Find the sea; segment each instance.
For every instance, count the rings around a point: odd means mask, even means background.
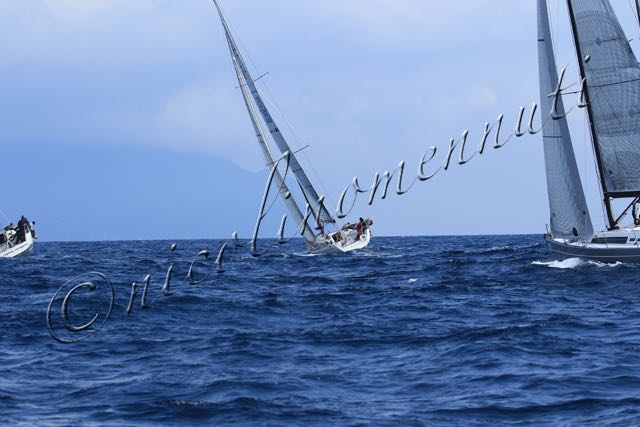
[[[548,253],[542,235],[374,238],[368,249],[343,256],[310,256],[298,241],[283,245],[271,240],[257,242],[261,256],[252,256],[246,242],[228,242],[213,240],[62,243],[37,242],[30,256],[0,260],[0,425],[7,426],[451,426],[627,426],[640,425],[640,265],[590,263],[581,259],[556,260]]]

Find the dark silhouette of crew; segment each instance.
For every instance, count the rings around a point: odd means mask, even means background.
[[[31,231],[30,224],[29,220],[28,220],[23,214],[18,222],[18,224],[16,238],[17,242],[20,243],[25,241],[26,239],[26,233]]]

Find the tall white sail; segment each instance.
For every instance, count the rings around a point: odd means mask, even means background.
[[[264,136],[263,130],[259,120],[259,117],[252,102],[252,97],[249,92],[247,82],[235,55],[233,55],[233,46],[227,36],[227,38],[232,56],[232,60],[246,107],[261,150],[268,169],[272,168],[275,162]],[[279,192],[290,214],[299,228],[304,228],[302,234],[305,240],[309,242],[314,242],[316,237],[310,226],[302,227],[304,220],[304,216],[301,211],[290,192],[280,172],[276,170],[273,177],[275,185],[279,188]]]
[[[237,67],[237,71],[242,75],[247,88],[252,97],[278,148],[283,154],[288,152],[290,155],[290,169],[295,176],[307,201],[312,207],[321,225],[329,223],[335,223],[335,221],[324,205],[318,204],[319,196],[298,161],[294,153],[289,146],[266,106],[245,63],[233,38],[217,0],[213,0],[221,19],[232,56]]]
[[[543,141],[550,212],[550,220],[551,232],[557,236],[578,236],[588,238],[593,235],[593,228],[579,174],[570,134],[566,118],[555,120],[550,119],[554,99],[547,96],[555,91],[558,83],[558,74],[550,28],[547,4],[546,0],[537,0],[538,26],[539,73],[540,85],[540,101],[543,124]],[[559,97],[556,111],[557,115],[563,115],[565,111],[562,99]]]

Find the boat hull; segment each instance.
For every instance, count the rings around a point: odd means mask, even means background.
[[[336,243],[333,239],[319,238],[318,241],[308,247],[309,254],[310,253],[318,255],[333,254],[341,254],[363,249],[369,245],[372,235],[370,229],[367,228],[356,240],[347,244],[342,244],[342,241]]]
[[[546,240],[550,251],[553,256],[560,260],[571,258],[578,258],[606,263],[614,263],[618,262],[627,263],[640,263],[640,246],[628,244],[614,245],[597,244],[589,243],[585,244],[575,243],[566,243],[547,238]]]
[[[12,258],[28,254],[33,248],[34,240],[30,232],[25,233],[25,241],[19,244],[13,245],[14,246],[3,245],[0,248],[0,258]]]

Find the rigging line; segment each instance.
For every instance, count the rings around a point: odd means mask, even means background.
[[[291,123],[287,118],[272,92],[271,91],[269,86],[266,81],[262,81],[261,84],[265,90],[268,99],[275,108],[278,113],[279,117],[285,125],[288,130],[293,137],[296,144],[300,147],[304,144],[309,145],[304,137],[298,133]],[[335,201],[331,196],[319,175],[313,163],[307,154],[303,150],[302,154],[305,159],[307,164],[311,169],[312,174],[322,189],[326,198],[331,204],[336,205]],[[339,222],[344,224],[344,220]]]
[[[262,84],[265,88],[270,100],[275,107],[286,126],[293,136],[296,142],[300,145],[303,143],[308,144],[305,146],[310,146],[302,135],[299,140],[297,133],[291,123],[287,119],[265,81]],[[316,180],[320,185],[324,193],[326,199],[333,205],[337,206],[335,200],[331,196],[319,175],[313,163],[306,153],[307,152],[301,151]],[[344,224],[344,220],[339,222]]]
[[[552,20],[550,15],[548,15],[548,18],[550,27],[550,31],[552,35],[552,41],[551,39],[552,46],[554,46],[553,52],[554,56],[554,60],[555,60],[557,64],[557,49],[555,48],[556,44],[556,40],[558,40],[558,26],[555,25],[553,20]],[[556,19],[557,21],[557,16],[559,12],[559,2],[556,2]],[[551,0],[545,0],[547,4],[547,9],[550,10],[549,4]]]
[[[303,147],[301,142],[293,128],[286,118],[272,93],[265,81],[260,78],[256,80],[262,80],[261,83],[265,89],[269,99],[278,112],[280,117],[283,121],[293,136],[297,147],[293,146],[299,150],[296,151],[301,151]],[[231,25],[227,24],[230,30],[235,35],[236,42],[244,52],[252,67],[257,72],[258,68],[252,56],[249,51],[244,45],[241,38],[237,34],[237,33]],[[307,161],[316,179],[319,183],[326,195],[325,196],[329,201],[330,203],[335,204],[335,202],[328,192],[322,181],[319,177],[315,168],[306,154],[303,151],[303,155]]]
[[[256,68],[251,57],[248,53],[247,49],[245,49],[238,35],[231,25],[227,21],[224,12],[220,9],[228,29],[233,35],[236,46],[240,43],[241,47],[247,54],[254,68]],[[269,207],[263,212],[265,216],[272,210],[276,203],[279,198],[278,195],[282,193],[284,188],[286,187],[285,179],[287,178],[287,173],[283,174],[283,182],[279,187],[277,192],[273,200],[269,203]],[[233,72],[236,75],[236,71],[233,62],[234,60],[232,56],[230,63],[231,67],[234,67]],[[260,76],[256,81],[264,77],[267,73]],[[263,142],[268,145],[267,139]],[[292,195],[289,197],[293,197]]]
[[[634,0],[628,0],[629,5],[632,10],[632,15],[639,19],[638,20],[640,23],[640,14],[639,16],[640,11],[637,7],[637,6],[633,4],[634,2]],[[639,29],[640,31],[640,28]]]
[[[227,62],[227,66],[231,72],[230,75],[237,75],[235,68],[234,63],[233,55],[229,56],[225,55],[230,59]],[[228,22],[226,22],[226,17],[224,11],[223,11],[221,6],[220,5],[220,9],[223,16],[227,25],[231,30],[231,28]],[[224,44],[227,49],[228,49],[226,39],[227,41],[226,34],[223,26],[222,28],[222,32],[225,37],[224,38],[225,42]],[[240,86],[237,86],[236,89],[240,88]],[[242,95],[240,95],[240,99],[242,99]],[[251,118],[249,118],[249,121],[251,121]]]
[[[293,136],[296,144],[300,145],[307,142],[303,141],[301,143],[300,139],[305,139],[299,137],[297,133],[293,128],[291,124],[287,119],[283,111],[277,102],[275,97],[271,91],[266,81],[262,81],[261,84],[265,90],[267,97],[280,116],[279,118],[284,122],[288,130]]]
[[[559,38],[560,30],[560,24],[559,26],[560,18],[560,0],[556,0],[556,7],[555,20],[559,24],[555,25],[555,34],[554,47],[556,41],[561,39]],[[557,52],[557,48],[554,48],[554,55],[556,58],[556,63],[558,62],[557,57],[558,53]]]
[[[269,72],[263,73],[265,74],[260,74],[260,68],[257,63],[257,58],[255,61],[250,52],[243,43],[242,39],[235,30],[233,26],[227,22],[227,26],[234,37],[234,39],[239,50],[241,50],[243,54],[243,59],[248,60],[249,65],[251,66],[252,70],[255,75],[261,75],[256,79],[254,79],[254,83],[266,76]],[[263,79],[262,84],[266,86]],[[296,148],[301,148],[301,146]],[[268,86],[267,89],[268,92]]]
[[[583,119],[583,139],[582,137],[583,142],[582,147],[583,145],[583,174],[582,178],[583,182],[585,197],[585,208],[589,209],[587,201],[588,193],[587,158],[587,151],[586,136],[587,128],[586,123]],[[584,222],[585,220],[584,226],[586,231],[586,229],[588,219],[587,215],[584,215]]]
[[[301,151],[306,142],[303,137],[300,137],[292,125],[287,119],[282,109],[271,91],[269,86],[265,80],[262,80],[261,83],[271,104],[275,107],[280,119],[282,120],[294,139],[296,147],[292,147],[299,149],[295,151]],[[307,154],[303,151],[302,153],[316,180],[320,185],[324,192],[326,197],[330,203],[335,204],[335,200],[331,197],[313,164]],[[248,58],[253,68],[257,71],[258,68],[252,56],[242,42],[241,38],[238,37],[234,29],[230,27],[231,31],[235,34],[238,41],[242,49]],[[261,79],[259,77],[256,81]]]
[[[7,224],[10,224],[11,223],[10,219],[6,216],[2,210],[0,208],[0,213],[2,216],[7,222]]]
[[[245,58],[248,58],[250,64],[256,74],[259,74],[259,69],[256,64],[253,57],[249,51],[245,46],[241,39],[235,30],[231,25],[227,23],[229,30],[232,34],[237,45],[239,49],[243,51]],[[292,148],[297,148],[296,152],[304,149],[296,138],[297,147]],[[253,81],[256,82],[269,73],[265,73],[258,78]],[[269,146],[269,140],[265,138],[265,143]],[[270,93],[267,86],[267,91]],[[262,83],[264,84],[264,80]]]
[[[297,145],[298,151],[301,151],[302,144],[306,144],[305,139],[298,134],[291,123],[290,123],[269,87],[266,81],[262,79],[261,84],[265,91],[267,98],[278,113],[279,119],[281,119],[290,133],[293,137],[295,144],[293,148]],[[319,175],[313,163],[304,151],[302,153],[316,180],[320,185],[325,194],[325,197],[330,203],[335,205],[335,201],[331,196]],[[256,68],[255,64],[252,57],[247,50],[242,44],[241,39],[240,41],[242,48],[246,53],[253,67]],[[341,223],[345,223],[342,220]]]
[[[278,112],[280,117],[283,121],[293,136],[298,147],[293,147],[301,150],[303,147],[296,133],[279,106],[264,79],[258,78],[256,80],[261,80],[262,85],[266,90],[268,96]],[[227,21],[227,27],[234,36],[236,43],[243,52],[256,73],[259,74],[256,62],[250,52],[246,47],[231,24]],[[303,150],[303,155],[311,169],[313,174],[325,193],[325,197],[329,200],[330,203],[335,204],[335,202],[330,195],[312,163],[304,151]]]
[[[254,59],[249,50],[245,46],[241,39],[235,30],[231,25],[227,24],[234,36],[236,43],[243,52],[245,58],[248,58],[249,63],[253,69],[254,74],[260,74],[260,67],[258,67],[257,60]],[[254,83],[261,80],[262,86],[266,89],[267,94],[271,103],[275,105],[275,106],[278,111],[287,124],[286,119],[283,114],[276,102],[274,97],[271,92],[265,80],[262,80],[269,72],[266,72],[259,77],[254,80]],[[299,150],[302,146],[294,132],[290,129],[298,146]]]
[[[280,117],[293,136],[297,147],[292,147],[301,150],[302,144],[297,134],[287,119],[272,93],[266,81],[262,80],[262,85],[265,89],[268,97],[271,102],[276,108]],[[320,185],[325,194],[325,197],[331,204],[335,205],[335,201],[330,195],[312,163],[307,155],[303,151],[303,155],[313,174],[316,180]],[[236,42],[245,54],[254,70],[257,72],[258,68],[254,59],[250,52],[245,46],[235,30],[228,22],[227,25],[235,37]],[[262,76],[254,81],[261,80]]]

